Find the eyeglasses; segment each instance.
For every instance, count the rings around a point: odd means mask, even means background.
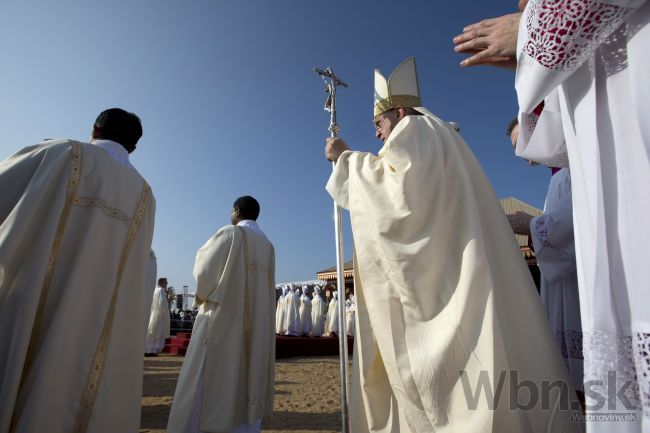
[[[373,119],[373,124],[376,130],[379,130],[382,126],[384,122],[387,118],[386,115],[395,111],[395,107],[377,116]]]

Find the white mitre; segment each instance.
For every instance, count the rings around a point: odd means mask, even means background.
[[[421,106],[419,87],[415,58],[411,57],[402,62],[391,74],[388,79],[384,78],[379,69],[375,69],[374,113],[374,117],[398,106],[416,108]]]

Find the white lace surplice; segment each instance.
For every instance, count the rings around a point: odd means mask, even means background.
[[[522,124],[518,153],[525,153],[526,141],[526,124],[535,123],[535,109],[557,89],[557,103],[549,113],[549,120],[561,126],[571,167],[577,266],[584,337],[585,390],[587,395],[588,414],[626,414],[638,421],[588,421],[588,432],[638,432],[643,430],[650,432],[650,356],[648,349],[650,334],[650,305],[647,294],[650,283],[650,262],[645,242],[650,236],[650,227],[646,221],[650,206],[646,191],[650,181],[650,85],[650,59],[648,51],[650,40],[650,4],[643,0],[599,2],[582,0],[562,1],[534,0],[529,2],[520,24],[518,50],[517,90]],[[543,162],[560,156],[561,151],[546,148],[547,154],[534,159]],[[545,117],[546,106],[539,121]],[[607,400],[618,393],[619,397]]]
[[[533,244],[541,276],[540,297],[549,317],[549,321],[562,355],[568,367],[575,389],[583,391],[583,359],[582,348],[583,342],[575,258],[572,212],[571,189],[571,181],[569,169],[565,168],[552,175],[542,216],[533,218],[530,225]]]

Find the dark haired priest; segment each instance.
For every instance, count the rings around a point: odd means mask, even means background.
[[[131,432],[139,429],[142,390],[143,352],[153,285],[149,275],[155,208],[155,202],[150,187],[128,160],[143,133],[138,116],[118,108],[103,111],[94,122],[91,144],[68,140],[50,140],[21,150],[0,164],[0,340],[5,345],[0,353],[0,432]]]
[[[253,197],[245,196],[237,199],[233,206],[230,225],[223,227],[198,250],[194,271],[197,284],[196,303],[200,304],[191,339],[175,392],[167,432],[172,433],[221,432],[250,433],[261,431],[261,420],[273,414],[275,358],[275,322],[276,302],[274,248],[256,222],[261,208]]]

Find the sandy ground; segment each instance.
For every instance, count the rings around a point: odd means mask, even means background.
[[[263,424],[262,431],[272,433],[286,432],[297,433],[328,433],[341,431],[339,369],[338,357],[327,357],[319,358],[305,357],[278,360],[276,364],[276,378],[274,416],[272,420]],[[179,356],[161,356],[153,358],[145,358],[141,424],[141,432],[158,433],[165,432],[166,425],[176,384],[183,359]]]

